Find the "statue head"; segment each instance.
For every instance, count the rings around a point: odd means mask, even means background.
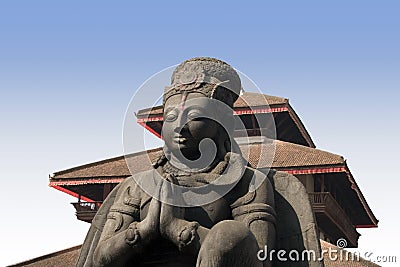
[[[233,105],[240,93],[241,89],[241,81],[236,71],[228,64],[220,60],[212,58],[194,58],[185,61],[176,67],[173,73],[171,80],[171,85],[165,88],[163,100],[164,108],[164,123],[162,133],[167,149],[172,153],[176,155],[178,154],[189,160],[198,160],[205,150],[208,155],[216,154],[222,157],[227,152],[229,152],[230,140],[229,136],[233,130],[234,123],[233,114]],[[208,156],[207,162],[213,160]]]

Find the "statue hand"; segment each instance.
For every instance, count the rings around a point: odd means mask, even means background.
[[[177,228],[180,221],[182,221],[184,217],[184,208],[178,206],[174,206],[164,202],[161,204],[160,225],[160,232],[162,236],[168,239],[173,238],[174,232],[173,230]],[[176,178],[171,175],[166,177],[167,182],[164,183],[161,192],[163,201],[170,199],[174,199],[174,203],[182,203],[183,199],[181,193],[174,188],[172,184],[177,184]]]
[[[199,248],[194,240],[198,240],[197,230],[200,225],[196,222],[189,222],[184,219],[185,208],[178,206],[171,205],[164,202],[161,204],[160,227],[161,236],[175,244],[178,247],[180,251],[189,250],[197,254]],[[165,182],[162,191],[162,199],[166,200],[174,198],[174,203],[180,204],[180,203],[184,204],[182,194],[178,188],[172,185],[178,183],[174,177],[167,177],[166,179],[171,182]]]
[[[155,197],[153,197],[150,203],[147,214],[144,220],[140,222],[138,226],[140,227],[140,235],[148,240],[153,240],[157,238],[160,234],[160,220],[161,208],[161,204],[159,200],[161,192],[161,188],[163,187],[164,182],[162,179],[157,186],[155,193]]]

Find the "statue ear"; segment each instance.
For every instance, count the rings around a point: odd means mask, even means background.
[[[221,129],[220,130],[221,132],[219,133],[217,143],[217,157],[220,159],[224,159],[225,155],[229,152],[230,152],[230,145],[229,138],[225,137],[227,136],[226,133],[222,132]]]
[[[238,96],[229,89],[223,86],[223,84],[229,82],[229,80],[227,80],[227,81],[216,84],[213,88],[211,92],[211,97],[212,99],[216,99],[223,102],[227,105],[231,107],[232,107]]]
[[[230,138],[227,138],[224,143],[225,149],[227,152],[231,152],[232,149],[231,144]]]
[[[228,136],[232,136],[235,128],[235,119],[233,114],[227,114],[225,113],[220,119],[223,124],[221,127],[225,129],[224,130]]]

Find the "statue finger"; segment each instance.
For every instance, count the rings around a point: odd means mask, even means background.
[[[162,177],[158,182],[154,191],[153,197],[159,200],[161,199],[161,195],[165,181]]]
[[[156,189],[155,190],[154,195],[150,203],[148,214],[149,217],[159,217],[159,216],[161,209],[161,204],[159,200],[161,196],[161,192],[164,182],[162,178],[157,185]]]
[[[166,179],[166,181],[164,181],[160,192],[161,196],[161,201],[165,203],[171,203],[171,202],[173,199],[173,189],[172,187],[173,185],[171,181],[171,178],[167,176]]]

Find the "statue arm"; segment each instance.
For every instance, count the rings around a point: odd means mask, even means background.
[[[232,215],[235,220],[242,222],[248,227],[256,239],[260,250],[264,250],[266,245],[269,251],[275,247],[276,233],[276,217],[274,201],[274,195],[272,185],[267,177],[256,191],[248,192],[246,196],[233,204],[232,207]],[[268,260],[263,262],[265,266],[270,266],[271,263]]]
[[[133,180],[126,180],[124,185],[120,188],[117,194],[116,199],[107,216],[107,220],[98,244],[95,250],[93,258],[94,266],[121,266],[133,257],[142,253],[145,248],[153,239],[152,231],[155,229],[149,229],[149,225],[148,220],[139,221],[140,195]],[[152,200],[153,210],[157,202]]]
[[[128,236],[132,236],[137,234],[138,225],[132,224],[134,222],[130,216],[118,213],[119,212],[110,212],[101,237],[100,238],[98,245],[94,253],[94,266],[121,266],[140,250],[140,246],[139,245],[132,247],[127,241]]]

